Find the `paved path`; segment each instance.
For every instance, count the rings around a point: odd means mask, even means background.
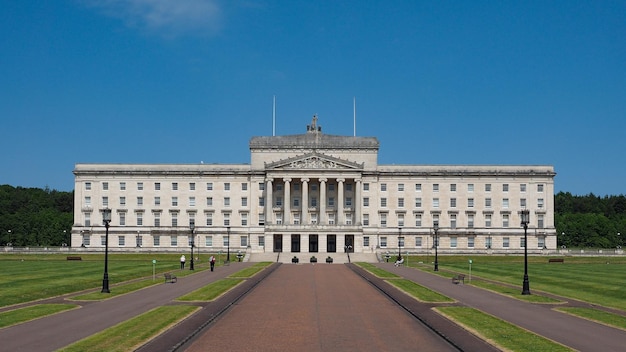
[[[563,305],[539,304],[533,304],[525,302],[468,285],[452,285],[451,280],[424,271],[402,267],[396,267],[390,263],[379,263],[378,266],[457,300],[463,304],[480,310],[572,348],[579,351],[587,351],[620,352],[626,350],[626,331],[606,326],[556,311],[551,308]],[[568,301],[567,297],[561,300]],[[580,306],[578,302],[573,305]]]
[[[198,338],[186,351],[197,352],[212,350],[229,351],[409,351],[418,349],[426,351],[459,351],[382,294],[374,287],[358,276],[346,265],[306,265],[281,265],[276,271],[233,307]]]

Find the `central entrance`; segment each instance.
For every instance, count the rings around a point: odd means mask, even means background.
[[[336,235],[327,235],[327,252],[332,252],[332,253],[336,252]]]
[[[292,252],[296,253],[301,251],[300,240],[301,235],[292,234],[291,237],[291,252]]]
[[[274,234],[273,239],[274,246],[273,247],[273,252],[278,253],[282,252],[283,251],[282,244],[282,235],[276,234]]]
[[[347,253],[354,253],[354,235],[345,235],[345,246],[344,251]]]
[[[314,253],[318,252],[319,250],[318,235],[309,235],[309,252]]]

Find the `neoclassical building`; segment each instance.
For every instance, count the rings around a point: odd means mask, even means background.
[[[109,249],[114,250],[175,251],[189,250],[192,241],[201,252],[245,251],[251,253],[368,253],[394,251],[424,253],[432,251],[436,224],[439,253],[521,253],[524,249],[524,230],[520,224],[521,209],[529,209],[528,253],[555,252],[557,244],[554,223],[554,168],[550,166],[502,165],[378,165],[379,141],[374,137],[339,136],[323,134],[315,116],[305,133],[296,135],[252,137],[249,144],[251,156],[249,164],[76,164],[75,169],[75,217],[72,232],[72,247],[103,248],[105,243],[105,228],[102,221],[102,209],[110,208],[113,215],[109,230]]]

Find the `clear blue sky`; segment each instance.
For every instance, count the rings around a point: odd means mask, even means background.
[[[380,138],[379,164],[547,164],[556,167],[555,190],[579,194],[616,195],[626,193],[626,1],[409,1],[131,0],[4,1],[0,7],[0,112],[1,123],[0,184],[72,191],[75,163],[249,163],[249,137],[272,134],[272,96],[276,96],[276,135],[304,133],[314,113],[326,134],[353,135],[353,97],[357,101],[357,135]]]

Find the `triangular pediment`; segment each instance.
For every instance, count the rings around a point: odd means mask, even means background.
[[[350,161],[319,153],[309,153],[306,154],[266,164],[266,169],[300,169],[311,170],[328,169],[359,170],[363,169],[363,164],[359,164],[355,162]]]

